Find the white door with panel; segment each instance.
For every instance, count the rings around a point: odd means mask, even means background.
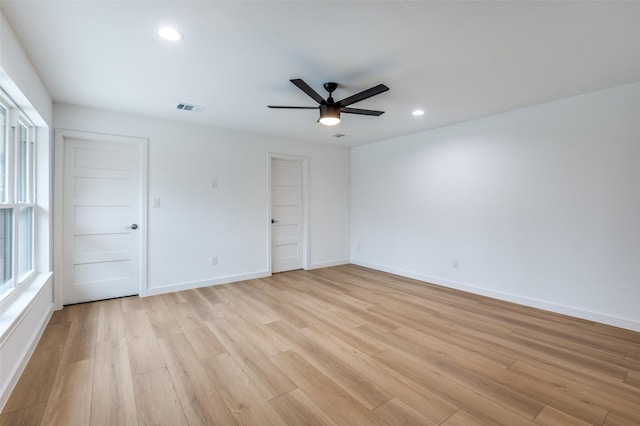
[[[271,162],[271,180],[272,246],[271,250],[272,260],[272,272],[279,272],[303,268],[303,163],[299,161],[284,160],[273,158]]]
[[[64,143],[64,161],[63,278],[64,282],[63,303],[69,304],[139,294],[141,281],[141,250],[142,234],[140,230],[143,214],[142,208],[143,182],[142,172],[146,159],[146,141],[137,141],[132,138],[112,137],[101,135],[97,140],[90,138],[65,138]]]

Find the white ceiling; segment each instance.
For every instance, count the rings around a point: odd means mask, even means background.
[[[267,134],[293,139],[354,146],[613,86],[640,81],[640,2],[527,2],[283,1],[168,1],[0,1],[0,5],[55,101]],[[351,106],[386,111],[381,117],[343,115],[343,122],[334,128],[316,124],[316,110],[271,110],[266,104],[314,106],[315,102],[289,82],[290,78],[302,78],[324,97],[323,82],[336,81],[341,85],[333,96],[338,100],[383,82],[390,91]],[[157,38],[157,27],[171,23],[184,33],[184,40],[176,44]],[[203,112],[191,113],[174,110],[178,101],[206,106]],[[412,117],[412,110],[419,107],[427,112],[420,118]],[[338,139],[331,136],[337,132],[348,136]]]

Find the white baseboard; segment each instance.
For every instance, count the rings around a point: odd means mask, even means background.
[[[515,303],[548,311],[587,320],[635,331],[640,331],[640,321],[619,317],[612,315],[587,310],[576,307],[525,297],[515,294],[497,291],[464,283],[457,282],[437,277],[422,274],[358,260],[352,258],[351,262],[355,265],[361,266],[434,284],[445,287],[464,291],[475,294]]]
[[[208,280],[195,281],[175,284],[173,285],[158,287],[153,287],[148,289],[141,295],[142,297],[167,293],[191,289],[216,285],[226,284],[241,281],[266,277],[272,274],[268,270],[246,274],[242,274],[226,276]]]
[[[232,275],[208,280],[194,281],[159,287],[154,287],[147,289],[144,293],[140,295],[142,297],[167,293],[197,288],[243,281],[271,276],[271,272],[267,270],[246,274]],[[307,270],[322,268],[326,267],[337,266],[351,263],[349,259],[313,263],[307,266]]]
[[[312,263],[307,266],[306,270],[309,270],[322,268],[343,265],[351,263],[350,259],[340,259],[342,260],[337,260],[321,262]]]

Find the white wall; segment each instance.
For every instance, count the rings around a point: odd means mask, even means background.
[[[52,102],[50,96],[8,22],[0,9],[0,86],[12,96],[13,100],[18,103],[34,122],[35,126],[51,126],[52,118]]]
[[[640,90],[640,83],[636,83],[355,148],[352,152],[352,259],[355,263],[444,285],[628,328],[640,330]]]
[[[50,152],[50,136],[49,127],[52,121],[52,102],[48,93],[10,26],[0,10],[0,86],[33,122],[37,129],[36,149],[37,153],[36,163],[37,183],[38,187],[36,217],[36,273],[33,280],[17,288],[0,302],[0,412],[4,406],[11,392],[22,372],[50,317],[53,307],[50,250],[50,185],[49,174],[51,169]]]
[[[149,142],[148,185],[149,206],[148,223],[148,281],[150,293],[231,281],[266,275],[270,269],[268,241],[270,204],[268,182],[269,152],[309,157],[309,236],[310,268],[349,262],[350,151],[344,147],[288,141],[262,135],[142,117],[64,104],[54,104],[54,123],[56,128],[147,138]],[[153,198],[160,198],[160,208],[151,208]],[[213,255],[218,256],[218,266],[212,266],[210,260]],[[211,179],[217,179],[217,189],[211,189]]]

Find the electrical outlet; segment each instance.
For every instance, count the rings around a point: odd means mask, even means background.
[[[452,262],[452,268],[457,269],[459,268],[459,260],[457,259],[453,259]]]
[[[214,266],[218,264],[218,260],[217,256],[212,256],[211,259],[211,265]]]
[[[359,242],[356,246],[356,250],[359,251],[361,250],[361,245]]]

